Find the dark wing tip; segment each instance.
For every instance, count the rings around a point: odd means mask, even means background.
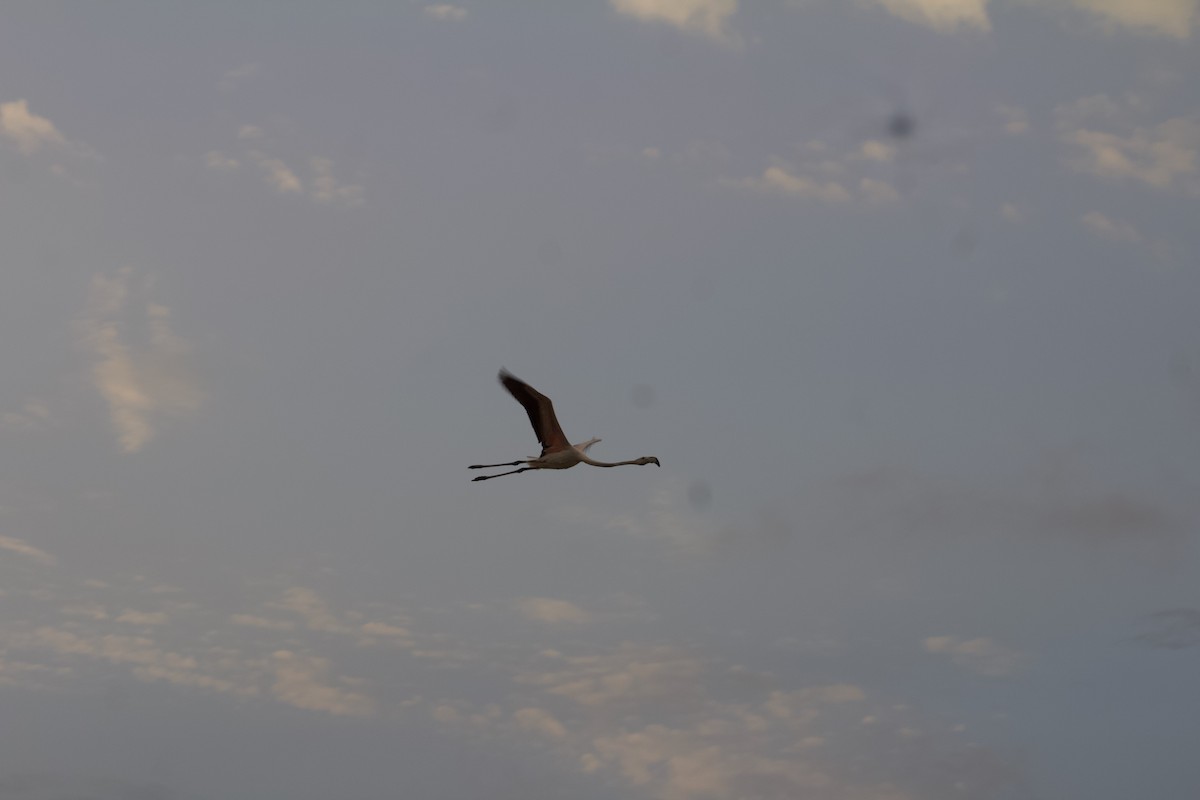
[[[523,396],[529,396],[533,399],[536,399],[536,391],[525,382],[506,370],[502,369],[498,377],[501,384],[512,394],[519,399]]]

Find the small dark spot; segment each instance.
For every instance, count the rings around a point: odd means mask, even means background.
[[[890,116],[887,123],[887,131],[890,136],[897,139],[906,139],[912,136],[915,132],[916,123],[914,118],[906,112],[901,111],[897,111]]]

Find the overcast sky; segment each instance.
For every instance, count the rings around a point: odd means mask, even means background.
[[[1110,800],[1200,797],[1200,553],[1200,225],[1200,1],[1183,0],[631,0],[221,3],[6,2],[0,10],[0,791],[2,800],[363,800],[398,798],[729,800]],[[523,411],[495,380],[502,365],[554,399],[566,434],[605,461],[657,456],[663,467],[578,468],[472,483],[468,465],[532,457],[539,448]]]

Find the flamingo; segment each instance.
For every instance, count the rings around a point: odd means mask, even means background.
[[[612,463],[597,461],[587,455],[587,450],[602,439],[596,438],[574,445],[568,442],[555,415],[551,400],[505,370],[501,369],[499,379],[504,388],[524,407],[535,432],[543,448],[540,457],[499,464],[483,464],[471,465],[469,469],[475,469],[525,465],[518,469],[503,473],[474,477],[473,482],[540,469],[567,469],[581,463],[599,467],[612,467],[624,465],[644,465],[652,463],[661,467],[659,460],[652,456]]]

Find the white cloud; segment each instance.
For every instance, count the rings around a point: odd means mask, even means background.
[[[279,650],[271,654],[275,679],[271,689],[273,696],[282,702],[301,709],[321,711],[340,716],[370,716],[374,714],[376,705],[373,699],[362,691],[340,687],[327,682],[330,669],[329,661],[323,658],[305,655],[286,650]]]
[[[950,636],[927,637],[922,643],[926,652],[949,655],[955,663],[986,676],[1001,677],[1013,674],[1021,667],[1025,659],[1023,654],[1003,646],[988,638],[982,637],[966,640]]]
[[[579,624],[590,621],[590,616],[586,611],[567,601],[548,598],[531,597],[519,600],[515,603],[519,611],[527,618],[536,621],[551,624],[562,623]]]
[[[262,170],[266,181],[281,193],[302,193],[303,187],[299,178],[282,160],[268,156],[260,151],[253,150],[248,154]]]
[[[279,604],[306,622],[298,626],[265,617],[217,612],[205,621],[203,607],[134,636],[103,632],[118,625],[100,607],[56,629],[21,623],[0,626],[0,680],[26,677],[19,669],[44,670],[39,675],[86,679],[74,663],[86,659],[120,665],[139,679],[245,697],[261,696],[293,707],[347,718],[358,729],[357,719],[381,716],[420,704],[438,724],[458,726],[469,736],[527,737],[570,765],[643,796],[669,800],[737,800],[741,798],[828,800],[910,800],[931,796],[986,797],[984,789],[956,792],[941,780],[973,781],[978,773],[954,760],[955,753],[929,745],[940,724],[885,702],[855,684],[834,682],[781,690],[778,682],[668,644],[625,643],[612,649],[571,636],[535,653],[498,646],[482,674],[464,662],[438,665],[434,699],[397,695],[401,684],[419,683],[428,672],[401,654],[374,655],[355,650],[355,667],[366,679],[345,676],[337,667],[339,652],[365,635],[396,640],[424,636],[444,644],[458,644],[447,634],[410,634],[400,610],[387,604],[386,621],[372,622],[359,610],[335,614],[315,592],[301,588],[288,590]],[[508,692],[498,685],[499,702],[475,705],[454,694],[455,688],[479,698],[480,675],[503,676],[509,668],[517,685]],[[234,626],[291,631],[283,647],[272,639]],[[41,651],[43,662],[14,668],[15,651]],[[853,764],[882,755],[879,769],[864,772]],[[97,592],[123,591],[118,585],[92,580],[88,587]],[[154,581],[138,577],[133,585],[144,592]],[[874,742],[887,749],[884,754],[861,750]],[[237,650],[222,642],[230,634],[242,643]],[[351,636],[350,640],[323,635],[330,631]],[[868,727],[859,722],[868,716],[877,720]],[[165,647],[166,636],[180,643]]]
[[[71,631],[44,626],[36,629],[31,635],[10,637],[6,644],[25,649],[47,649],[60,655],[91,658],[129,666],[134,676],[147,681],[165,681],[178,685],[197,687],[219,692],[248,696],[258,693],[256,684],[232,675],[225,677],[218,675],[216,666],[203,664],[197,658],[160,648],[153,640],[143,636],[105,635],[84,635]]]
[[[360,628],[361,633],[368,636],[396,639],[404,639],[409,637],[410,633],[408,629],[382,622],[369,622],[363,624]]]
[[[218,89],[226,92],[233,91],[240,87],[242,83],[256,76],[261,72],[261,66],[257,63],[247,63],[232,69],[226,72],[218,84]]]
[[[423,7],[424,13],[429,17],[445,21],[458,22],[464,20],[468,15],[467,10],[450,4],[436,4]]]
[[[126,311],[131,293],[132,268],[124,267],[111,277],[101,273],[93,278],[85,314],[80,323],[84,346],[94,358],[92,376],[95,387],[108,404],[111,418],[122,450],[128,453],[137,452],[155,436],[157,424],[162,417],[183,415],[198,410],[203,397],[195,375],[190,367],[190,345],[170,331],[170,309],[152,302],[145,302],[143,331],[145,342],[138,346],[130,345],[124,332],[125,326],[132,321]]]
[[[865,692],[858,686],[851,684],[832,684],[807,688],[791,692],[772,691],[763,705],[763,709],[773,717],[792,720],[810,717],[812,709],[820,705],[831,705],[863,702],[866,698]]]
[[[903,152],[896,144],[876,139],[869,139],[846,147],[835,147],[822,140],[808,140],[796,144],[796,162],[773,157],[772,163],[762,174],[737,181],[721,181],[727,185],[758,192],[818,201],[830,205],[888,204],[900,200],[901,196],[890,180],[894,171],[893,165]]]
[[[453,724],[461,721],[461,713],[454,707],[448,704],[439,704],[431,710],[431,714],[436,721],[445,724]]]
[[[1111,120],[1120,116],[1126,111],[1122,103],[1114,100],[1106,94],[1098,94],[1080,98],[1070,103],[1066,103],[1056,106],[1054,113],[1057,126],[1061,129],[1078,127],[1089,121],[1093,121],[1098,118]]]
[[[1196,19],[1200,0],[1070,0],[1074,6],[1098,16],[1101,22],[1111,29],[1124,27],[1143,33],[1181,39],[1190,37],[1192,26]]]
[[[680,727],[656,722],[634,729],[625,724],[592,738],[590,750],[582,755],[579,762],[584,772],[615,771],[629,784],[662,800],[734,800],[745,797],[782,798],[802,797],[817,800],[907,800],[911,796],[889,783],[859,784],[839,775],[816,758],[828,738],[813,732],[817,724],[824,720],[831,705],[862,703],[864,695],[858,687],[847,685],[814,688],[793,693],[773,693],[766,703],[758,705],[709,704],[705,715],[695,717],[695,722]]]
[[[5,412],[0,415],[0,427],[12,430],[31,431],[43,430],[50,422],[51,415],[48,407],[39,400],[31,399],[24,404],[20,412]]]
[[[236,159],[225,154],[219,151],[214,150],[205,155],[205,163],[208,168],[220,171],[230,171],[235,170],[240,167],[240,162]]]
[[[530,731],[548,739],[561,739],[567,736],[566,728],[551,714],[539,708],[527,707],[514,712],[513,717],[515,723],[524,730]]]
[[[168,615],[162,612],[140,612],[133,610],[127,609],[115,620],[118,622],[139,625],[165,625],[168,621]]]
[[[761,177],[744,179],[739,185],[752,190],[780,194],[808,199],[815,199],[830,204],[848,203],[851,199],[850,193],[839,183],[831,181],[823,183],[807,176],[794,174],[781,166],[776,165],[766,168]]]
[[[1068,162],[1075,170],[1100,177],[1119,180],[1133,180],[1158,189],[1185,187],[1193,192],[1200,189],[1194,180],[1200,148],[1200,116],[1174,118],[1153,127],[1138,127],[1128,136],[1084,128],[1067,129],[1060,132],[1060,138],[1074,153]]]
[[[333,160],[315,157],[310,160],[313,177],[309,191],[310,198],[319,203],[326,204],[339,204],[351,207],[363,205],[363,186],[339,183],[333,175],[334,169]]]
[[[1094,211],[1084,214],[1081,218],[1081,222],[1089,231],[1102,238],[1112,241],[1130,243],[1136,243],[1141,242],[1143,238],[1139,231],[1130,223],[1110,218],[1098,211]]]
[[[736,44],[736,38],[728,31],[728,22],[738,10],[738,0],[610,0],[612,6],[618,13],[629,16],[644,22],[663,22],[685,31],[702,34],[716,40]]]
[[[869,140],[864,142],[861,148],[861,157],[869,161],[887,162],[891,161],[895,158],[896,152],[895,146],[876,140]],[[819,148],[815,147],[811,149],[820,151],[824,149],[823,143],[817,143],[823,146]]]
[[[558,669],[537,673],[525,673],[518,677],[518,682],[541,687],[550,694],[568,698],[580,705],[598,708],[621,704],[652,702],[675,706],[693,704],[704,695],[701,679],[703,664],[701,660],[677,648],[623,643],[616,651],[605,655],[558,657]]]
[[[1029,129],[1028,114],[1023,108],[1000,104],[995,109],[996,113],[1004,120],[1004,129],[1007,134],[1017,136],[1027,133]]]
[[[61,609],[61,613],[68,616],[76,616],[98,621],[108,620],[109,616],[106,610],[102,605],[95,603],[83,603],[65,606]]]
[[[897,17],[945,33],[966,29],[990,30],[990,21],[986,10],[987,0],[872,0]]]
[[[233,624],[241,626],[258,628],[267,630],[286,631],[294,630],[296,626],[293,622],[282,620],[277,620],[249,614],[239,613],[231,614],[230,620]]]
[[[332,159],[314,156],[307,159],[308,173],[305,177],[283,159],[267,150],[267,132],[258,126],[247,124],[240,127],[237,133],[239,155],[234,155],[218,150],[209,151],[204,158],[207,168],[223,172],[237,171],[244,162],[256,167],[265,182],[282,195],[303,195],[317,204],[356,207],[364,204],[364,189],[361,185],[344,183],[335,176],[335,165]]]
[[[355,630],[340,622],[330,611],[326,602],[313,591],[304,587],[291,587],[285,591],[282,600],[268,604],[275,608],[291,611],[302,617],[307,629],[335,633],[347,633]]]
[[[887,203],[899,201],[900,196],[895,188],[886,182],[869,178],[862,178],[859,187],[861,194],[871,203]]]
[[[935,781],[971,781],[971,791],[949,792],[964,797],[987,797],[986,780],[994,789],[1012,776],[982,752],[977,764],[966,765],[961,758],[973,758],[935,744],[936,731],[915,735],[914,716],[898,704],[890,713],[870,705],[864,688],[851,683],[818,684],[790,691],[770,690],[756,702],[728,702],[710,694],[710,675],[703,660],[673,646],[624,643],[614,651],[570,656],[556,650],[543,650],[538,657],[554,665],[549,671],[518,674],[517,683],[546,693],[546,703],[522,703],[511,715],[512,727],[494,714],[472,714],[459,704],[441,703],[433,712],[436,719],[469,725],[478,730],[506,734],[515,729],[554,743],[555,751],[572,760],[584,773],[619,778],[640,795],[666,800],[736,800],[740,798],[832,800],[913,800],[939,793]],[[851,741],[854,762],[867,758],[860,750],[874,742],[896,755],[896,737],[905,739],[903,761],[888,769],[869,772],[847,765],[843,748]],[[922,790],[911,795],[902,785],[918,772]],[[554,703],[571,700],[569,716],[554,713]],[[738,692],[761,691],[759,684],[739,684]]]
[[[1015,204],[1010,202],[1002,203],[1000,211],[1002,216],[1011,223],[1019,223],[1024,221],[1026,217],[1026,213],[1022,208]]]
[[[413,642],[409,628],[380,621],[372,621],[361,624],[358,630],[360,637],[356,644],[361,647],[368,647],[384,645],[395,647],[412,649]]]
[[[580,507],[563,507],[555,510],[557,515],[573,523],[591,524],[609,530],[619,530],[634,536],[661,541],[680,553],[693,554],[704,552],[711,547],[716,533],[711,524],[697,513],[690,511],[683,500],[685,493],[681,486],[671,489],[661,489],[654,492],[646,503],[617,514],[606,511],[593,511]]]
[[[53,555],[30,544],[21,539],[7,536],[0,536],[0,548],[25,556],[45,566],[53,566],[57,560]]]
[[[0,134],[12,141],[20,153],[27,155],[32,155],[45,147],[62,147],[68,144],[66,139],[49,119],[29,111],[27,101],[23,99],[0,104]]]
[[[603,765],[613,768],[631,785],[664,800],[684,800],[706,798],[725,800],[747,797],[781,798],[790,797],[832,798],[840,795],[829,791],[834,778],[818,767],[792,755],[765,756],[723,740],[718,742],[697,729],[675,728],[655,724],[641,730],[596,737],[593,750],[583,761],[584,771],[594,771]],[[908,797],[898,791],[884,791],[867,795],[877,800],[898,800]]]

